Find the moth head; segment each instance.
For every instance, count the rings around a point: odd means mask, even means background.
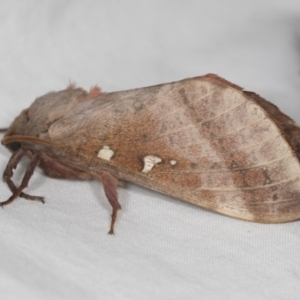
[[[24,129],[26,126],[26,125],[28,122],[27,110],[23,110],[19,116],[15,119],[9,127],[4,136],[4,138],[16,135],[24,135]],[[21,146],[19,142],[12,142],[5,145],[11,152],[14,152],[18,150]]]
[[[66,115],[77,105],[88,97],[97,96],[100,92],[99,88],[94,88],[89,94],[81,88],[76,88],[73,84],[66,89],[61,91],[48,93],[36,99],[28,109],[23,110],[20,114],[12,123],[8,129],[2,141],[3,144],[12,152],[17,151],[21,146],[20,141],[29,142],[48,143],[49,145],[51,139],[49,133],[50,129],[55,123]]]

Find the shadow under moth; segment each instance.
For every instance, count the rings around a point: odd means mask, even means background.
[[[274,105],[254,93],[245,91],[240,87],[212,74],[171,83],[112,93],[102,93],[98,87],[94,87],[88,92],[71,84],[66,90],[49,93],[36,99],[28,109],[23,110],[6,131],[2,143],[13,153],[4,171],[3,178],[13,195],[0,206],[7,205],[19,197],[44,202],[42,197],[28,195],[23,192],[38,165],[49,177],[86,180],[95,179],[101,181],[107,198],[112,207],[111,225],[109,233],[113,234],[118,211],[121,207],[118,201],[117,186],[124,182],[131,182],[213,211],[236,218],[263,223],[276,223],[292,221],[300,218],[300,129],[293,120],[284,114]],[[31,158],[21,183],[18,188],[12,180],[13,171],[24,156]]]

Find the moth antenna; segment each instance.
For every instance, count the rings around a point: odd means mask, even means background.
[[[51,141],[46,140],[35,137],[30,136],[14,135],[12,136],[5,137],[2,141],[2,144],[5,145],[15,142],[30,142],[44,144],[57,147],[60,146],[60,145]]]
[[[0,128],[0,133],[4,133],[7,132],[8,128]]]

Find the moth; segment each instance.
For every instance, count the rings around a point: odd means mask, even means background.
[[[49,177],[88,180],[95,179],[101,181],[107,198],[112,207],[111,223],[109,233],[113,234],[117,213],[121,206],[118,200],[117,187],[125,182],[131,182],[221,214],[245,220],[266,223],[276,223],[292,221],[300,218],[300,129],[293,120],[284,114],[274,105],[254,93],[245,91],[238,86],[216,75],[207,75],[165,84],[119,92],[104,93],[96,86],[88,92],[73,85],[62,91],[52,92],[36,99],[28,109],[23,110],[7,130],[2,142],[12,153],[3,175],[3,179],[7,184],[12,193],[11,197],[0,205],[7,205],[19,197],[44,202],[44,198],[23,193],[35,169],[38,165]],[[21,183],[17,188],[12,179],[13,171],[24,156],[31,158]]]

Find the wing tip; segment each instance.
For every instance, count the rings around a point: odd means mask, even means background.
[[[243,89],[243,88],[223,78],[216,74],[212,73],[208,73],[208,74],[196,77],[194,78],[197,79],[208,81],[213,83],[225,85],[240,91],[244,90]]]

